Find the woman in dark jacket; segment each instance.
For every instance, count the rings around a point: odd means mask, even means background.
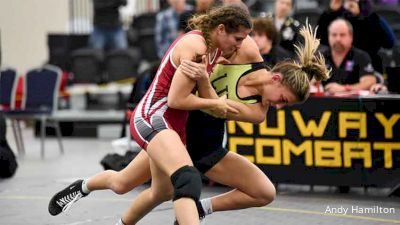
[[[318,36],[321,38],[321,44],[327,44],[327,28],[332,21],[338,17],[342,17],[350,21],[354,29],[353,36],[353,45],[365,51],[370,55],[374,69],[379,72],[383,72],[382,60],[378,54],[379,48],[392,48],[395,41],[395,36],[393,31],[384,19],[374,12],[372,10],[371,4],[370,0],[331,0],[330,9],[324,12],[318,22],[319,28]]]
[[[395,41],[395,37],[393,32],[384,19],[374,12],[372,11],[371,2],[368,0],[344,0],[344,8],[350,12],[352,16],[348,19],[352,24],[354,28],[353,45],[367,52],[370,56],[372,60],[372,64],[376,71],[381,72],[383,71],[382,64],[382,60],[378,54],[379,48],[392,48]]]

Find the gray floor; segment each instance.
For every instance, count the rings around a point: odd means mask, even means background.
[[[88,197],[78,202],[68,213],[54,217],[49,215],[47,211],[47,204],[53,194],[77,178],[86,177],[102,170],[99,161],[107,153],[113,151],[109,139],[64,138],[63,141],[66,151],[65,155],[60,156],[56,140],[52,138],[46,140],[46,157],[42,160],[39,152],[40,144],[38,139],[34,138],[31,129],[24,129],[24,136],[27,156],[18,158],[19,166],[17,173],[13,178],[0,180],[0,224],[15,225],[29,224],[36,225],[49,224],[78,225],[83,224],[114,225],[124,210],[140,191],[147,187],[142,186],[125,195],[119,196],[109,191],[94,192]],[[342,195],[334,193],[334,188],[326,187],[315,187],[313,192],[308,186],[281,185],[276,200],[270,205],[266,207],[235,211],[215,213],[207,218],[206,225],[220,225],[224,224],[235,225],[273,225],[308,224],[335,225],[358,224],[369,225],[400,224],[400,198],[386,198],[387,189],[369,189],[366,195],[362,189],[353,189],[350,194]],[[173,212],[170,201],[161,205],[142,220],[139,224],[163,225],[173,223]],[[327,212],[328,208],[342,207],[347,208],[351,211],[353,207],[375,207],[394,208],[395,213],[360,213],[334,214]],[[218,187],[204,187],[203,196],[211,196],[226,191],[226,188]],[[12,134],[8,131],[8,139],[11,146],[15,149]]]

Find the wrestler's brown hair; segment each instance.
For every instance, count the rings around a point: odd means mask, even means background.
[[[206,14],[196,15],[189,20],[189,28],[193,30],[200,30],[203,34],[206,41],[208,51],[213,47],[212,45],[210,36],[211,32],[221,24],[223,24],[227,33],[233,33],[239,31],[239,27],[242,26],[245,28],[252,29],[252,24],[251,17],[247,9],[240,5],[234,4],[229,5],[216,7],[207,12]]]

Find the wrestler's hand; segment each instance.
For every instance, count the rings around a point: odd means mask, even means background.
[[[221,56],[217,59],[216,63],[219,64],[231,64],[231,62],[229,60],[222,56]]]
[[[207,81],[208,83],[209,75],[207,72],[206,64],[207,60],[207,56],[204,55],[203,54],[201,63],[197,63],[189,60],[182,60],[180,66],[182,73],[191,79],[197,81]]]
[[[233,107],[228,105],[226,95],[222,96],[218,99],[216,99],[217,103],[216,106],[212,107],[209,111],[208,109],[208,113],[218,118],[226,118],[228,112],[233,114],[237,114],[239,113],[237,109],[233,108]]]

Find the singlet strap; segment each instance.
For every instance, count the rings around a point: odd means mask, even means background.
[[[250,63],[251,65],[251,69],[250,69],[242,74],[242,76],[247,75],[247,74],[252,72],[255,71],[262,69],[266,69],[267,68],[264,62],[256,62],[254,63]]]
[[[262,102],[262,96],[258,95],[252,95],[254,96],[243,97],[245,98],[240,98],[241,100],[246,101],[254,100],[256,101],[251,104],[253,104]]]
[[[260,70],[261,69],[265,69],[267,68],[264,62],[257,62],[253,63],[249,63],[251,64],[251,69],[248,70],[241,75],[241,77],[246,75],[254,71]],[[254,100],[253,103],[253,104],[257,103],[262,102],[262,96],[258,95],[251,95],[253,96],[249,96],[242,98],[238,97],[242,100],[245,101],[249,101]],[[237,96],[239,96],[238,94],[237,92]]]

